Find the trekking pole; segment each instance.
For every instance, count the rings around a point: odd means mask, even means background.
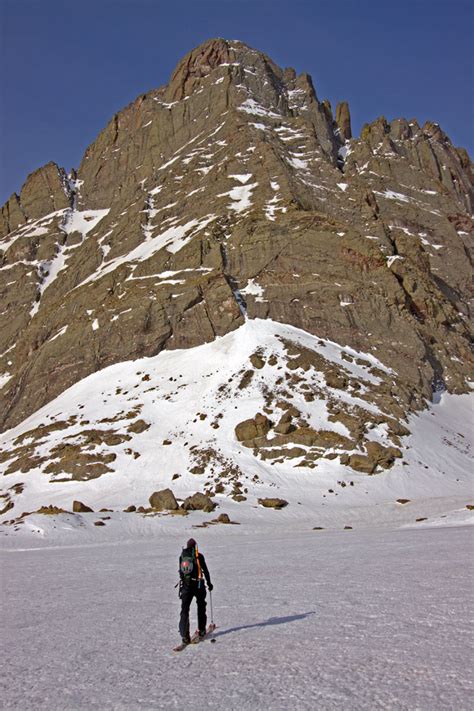
[[[211,624],[214,625],[213,614],[212,596],[212,592],[210,590],[209,592],[210,602],[211,620]]]

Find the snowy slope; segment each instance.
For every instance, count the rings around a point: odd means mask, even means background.
[[[199,490],[209,492],[221,511],[250,528],[273,527],[298,530],[315,527],[334,528],[391,525],[425,525],[416,518],[427,518],[429,524],[463,523],[473,516],[465,506],[472,503],[472,401],[469,396],[443,395],[441,402],[418,414],[406,423],[412,434],[398,439],[402,455],[389,470],[378,469],[372,477],[340,463],[345,452],[337,443],[356,448],[345,422],[331,416],[335,402],[345,413],[353,409],[372,418],[367,437],[386,446],[393,444],[389,429],[379,421],[382,414],[377,391],[393,374],[370,354],[362,354],[316,338],[296,328],[268,321],[248,320],[242,328],[195,349],[162,352],[156,357],[117,364],[88,377],[0,438],[3,476],[3,502],[10,506],[0,519],[4,522],[17,521],[19,515],[51,504],[70,512],[75,498],[96,510],[107,508],[106,526],[93,529],[98,514],[53,517],[38,515],[28,517],[19,525],[2,525],[0,530],[11,537],[16,529],[69,539],[73,531],[101,540],[128,535],[151,535],[159,528],[183,530],[213,517],[196,511],[184,518],[159,514],[123,514],[129,505],[149,507],[148,498],[155,491],[171,487],[179,501]],[[336,437],[335,445],[324,448],[299,444],[297,452],[292,444],[272,446],[278,435],[270,430],[265,448],[257,451],[236,440],[235,425],[266,411],[274,424],[290,405],[300,414],[295,420],[316,431]],[[295,379],[291,348],[305,348],[319,358],[320,370],[310,367]],[[351,386],[341,390],[328,385],[328,366],[346,374]],[[281,497],[290,504],[280,511],[262,509],[257,500],[263,497]],[[246,499],[237,502],[235,493]],[[308,387],[315,396],[308,399]]]
[[[472,606],[472,528],[365,532],[313,532],[278,535],[244,535],[244,526],[223,528],[218,538],[212,529],[195,533],[213,576],[213,616],[218,625],[215,643],[205,642],[174,656],[171,650],[178,640],[179,601],[174,587],[183,536],[160,533],[154,540],[122,545],[0,552],[0,561],[4,572],[2,588],[2,641],[4,645],[2,708],[56,711],[150,711],[154,709],[191,709],[299,711],[365,710],[430,711],[445,709],[466,711],[472,707],[472,637],[468,622]],[[194,602],[190,620],[197,622]]]

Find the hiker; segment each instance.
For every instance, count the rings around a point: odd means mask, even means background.
[[[203,555],[199,553],[196,541],[190,537],[179,558],[179,572],[180,578],[179,595],[181,599],[181,611],[179,629],[183,644],[190,644],[189,619],[190,607],[193,597],[196,597],[197,607],[199,638],[205,638],[207,618],[206,611],[206,588],[204,582],[204,576],[209,590],[213,590],[209,572]]]

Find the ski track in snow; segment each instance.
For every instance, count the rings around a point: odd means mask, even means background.
[[[179,601],[174,586],[183,535],[161,535],[153,541],[106,546],[1,552],[2,574],[3,709],[93,710],[176,709],[206,709],[323,709],[468,710],[472,699],[470,677],[473,660],[468,619],[473,580],[472,529],[462,528],[367,532],[312,532],[296,534],[246,535],[241,527],[227,527],[216,536],[208,529],[195,534],[209,566],[214,585],[215,644],[205,642],[174,655],[171,650],[178,640]],[[193,602],[190,624],[195,625],[196,613]]]

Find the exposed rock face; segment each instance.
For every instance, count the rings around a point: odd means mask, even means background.
[[[139,97],[114,117],[86,152],[76,175],[68,176],[52,162],[30,175],[19,196],[13,195],[2,210],[0,260],[0,428],[8,429],[83,377],[113,363],[207,342],[236,328],[247,318],[271,318],[366,352],[373,352],[397,374],[397,382],[385,396],[397,400],[401,415],[416,408],[438,388],[464,393],[469,366],[469,294],[473,188],[472,164],[465,150],[455,148],[437,124],[381,118],[363,128],[360,138],[352,138],[348,104],[339,103],[334,120],[328,103],[320,102],[309,76],[278,68],[269,58],[241,43],[218,39],[204,43],[181,60],[168,85]],[[332,381],[331,388],[345,388],[348,383]]]

